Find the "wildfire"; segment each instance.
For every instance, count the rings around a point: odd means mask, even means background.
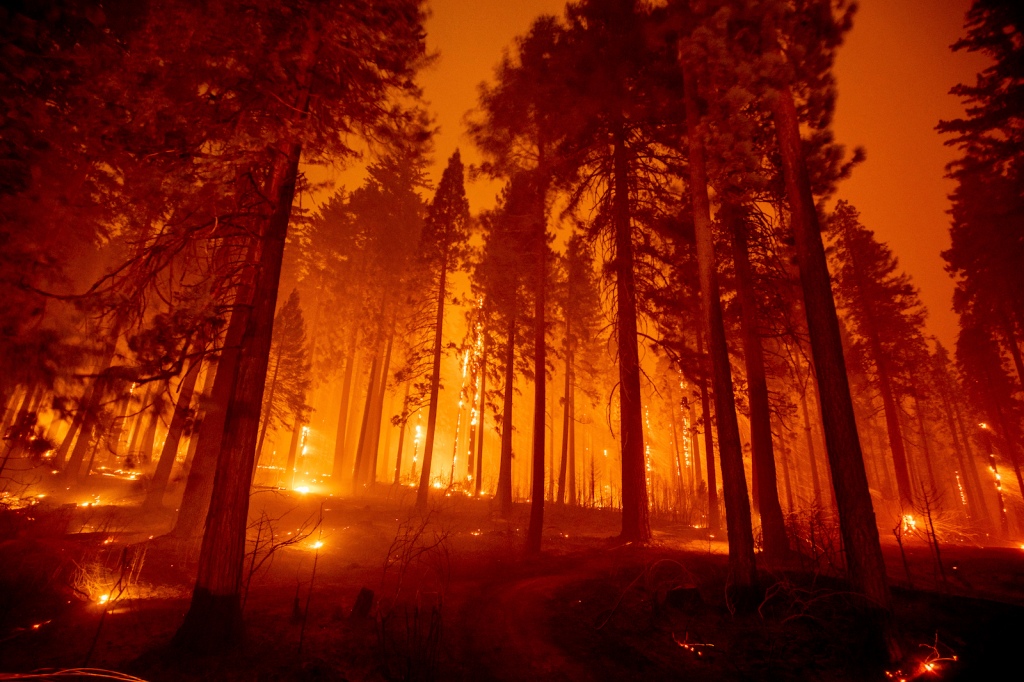
[[[903,531],[907,533],[912,533],[916,531],[916,525],[917,523],[915,518],[913,515],[907,514],[902,517]]]

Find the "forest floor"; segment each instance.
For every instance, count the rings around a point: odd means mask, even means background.
[[[141,513],[114,483],[68,501],[52,495],[31,506],[0,511],[0,680],[43,669],[95,668],[120,671],[148,680],[885,680],[879,633],[869,608],[831,573],[837,558],[825,528],[785,565],[759,565],[761,594],[749,610],[735,610],[726,597],[726,545],[704,532],[662,519],[653,519],[654,541],[645,547],[619,544],[617,512],[546,505],[544,552],[529,558],[522,553],[529,507],[517,504],[511,521],[494,516],[489,501],[440,494],[426,518],[412,511],[413,492],[404,488],[348,500],[278,491],[259,491],[252,498],[250,548],[258,547],[246,567],[245,643],[233,650],[202,657],[184,656],[169,644],[188,607],[198,548],[163,537],[172,525],[174,510]],[[882,538],[894,590],[897,631],[907,654],[905,679],[1001,679],[1018,665],[1020,623],[1024,622],[1024,550],[1018,546],[985,547],[962,539],[941,544],[941,573],[930,546],[917,534],[904,541],[911,583],[894,539]],[[363,587],[375,593],[366,617],[352,612]]]

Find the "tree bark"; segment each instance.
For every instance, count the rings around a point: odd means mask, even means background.
[[[366,484],[365,470],[367,466],[367,444],[371,413],[375,402],[376,392],[378,388],[380,359],[380,349],[375,352],[371,365],[358,443],[356,449],[356,456],[352,474],[353,488],[354,493],[360,493]]]
[[[753,270],[751,266],[746,228],[741,216],[729,210],[726,217],[730,220],[738,294],[740,305],[744,355],[747,377],[750,412],[752,467],[759,493],[756,502],[762,525],[764,553],[768,557],[778,559],[786,555],[790,548],[778,493],[778,483],[771,427],[771,417],[763,349],[758,327],[759,314],[754,288]]]
[[[887,612],[891,612],[891,600],[875,517],[869,491],[849,387],[839,328],[820,228],[800,139],[799,122],[791,90],[786,85],[777,92],[771,106],[781,155],[786,190],[791,210],[796,252],[814,363],[821,401],[826,443],[850,578],[855,588]],[[887,636],[891,655],[897,655],[895,640]]]
[[[703,328],[709,344],[726,513],[726,522],[729,551],[730,584],[738,591],[737,597],[744,602],[753,595],[746,594],[756,588],[756,569],[750,507],[746,482],[727,344],[722,316],[708,194],[708,185],[696,92],[696,83],[692,74],[684,66],[683,73],[689,156],[690,193],[695,231],[703,317]]]
[[[615,247],[614,265],[616,280],[617,344],[619,367],[622,529],[620,537],[623,541],[646,543],[650,538],[649,510],[643,435],[643,419],[638,344],[636,294],[632,237],[632,223],[629,190],[630,161],[624,121],[620,121],[613,141],[613,190],[612,205]]]

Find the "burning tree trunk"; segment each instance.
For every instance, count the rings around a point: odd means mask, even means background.
[[[791,90],[785,85],[775,95],[772,109],[781,156],[787,195],[789,199],[798,263],[816,376],[819,389],[827,448],[850,578],[856,588],[886,611],[891,609],[891,599],[854,416],[839,328],[820,228],[801,143],[798,118]]]
[[[632,224],[629,197],[629,150],[626,145],[625,123],[621,121],[613,140],[613,180],[612,217],[614,224],[617,332],[619,374],[622,504],[622,525],[621,540],[646,543],[650,538],[649,512],[647,495],[637,325],[636,293],[632,236]]]
[[[731,375],[731,370],[721,308],[708,195],[703,143],[699,134],[700,120],[693,75],[684,67],[684,90],[689,149],[690,191],[695,231],[703,317],[703,328],[709,343],[726,512],[726,520],[729,549],[730,581],[746,600],[745,592],[753,590],[756,582],[756,571],[750,511]]]
[[[484,335],[482,352],[481,369],[481,383],[478,413],[478,422],[479,426],[477,434],[476,469],[474,495],[480,497],[482,486],[483,454],[484,450],[486,391],[488,345],[487,336]]]
[[[771,418],[763,349],[758,329],[759,314],[754,291],[754,283],[746,231],[746,227],[740,217],[731,210],[726,213],[732,223],[731,228],[738,294],[740,303],[744,356],[747,375],[753,469],[759,492],[756,502],[762,525],[764,551],[767,557],[780,558],[788,552],[789,544],[778,494],[778,483],[771,428]]]

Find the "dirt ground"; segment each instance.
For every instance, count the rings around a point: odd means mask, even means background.
[[[725,543],[702,532],[661,518],[653,520],[654,541],[645,548],[617,543],[617,512],[546,506],[544,552],[531,558],[522,554],[528,508],[519,504],[511,522],[495,517],[489,501],[439,494],[427,518],[413,513],[411,491],[382,489],[376,494],[348,500],[278,491],[257,491],[252,499],[250,547],[257,550],[247,561],[246,640],[240,648],[213,656],[189,657],[168,645],[187,608],[196,564],[196,546],[167,539],[174,511],[141,514],[125,491],[98,490],[70,501],[54,495],[0,515],[0,680],[42,669],[94,668],[119,671],[147,680],[888,680],[874,613],[832,573],[836,557],[826,542],[799,545],[803,554],[782,565],[760,566],[761,593],[752,608],[737,611],[727,598]],[[886,556],[895,590],[897,632],[908,656],[895,679],[1002,679],[1016,663],[1024,611],[1024,551],[1019,546],[985,547],[961,539],[941,544],[942,571],[925,539],[914,535],[904,542],[910,583],[896,542],[885,538]],[[367,615],[352,614],[362,588],[374,591]]]

